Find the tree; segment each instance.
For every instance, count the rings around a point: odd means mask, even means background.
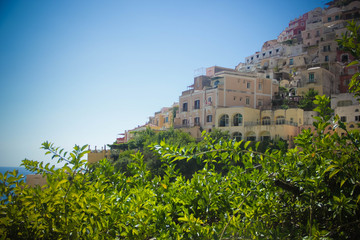
[[[337,40],[338,43],[340,48],[345,51],[349,52],[355,59],[355,60],[351,62],[348,66],[357,65],[359,64],[360,56],[360,44],[359,25],[355,24],[357,23],[353,21],[349,22],[347,26],[348,31],[344,34],[343,33],[342,38]],[[359,79],[360,75],[359,71],[352,76],[351,81],[349,85],[349,91],[355,93],[356,96],[360,96],[360,83]]]
[[[346,131],[345,135],[325,131],[333,122],[328,98],[317,96],[315,101],[319,115],[315,121],[316,132],[304,131],[295,139],[297,147],[289,150],[283,149],[266,150],[263,154],[257,150],[259,143],[250,148],[251,142],[227,140],[217,141],[205,134],[203,142],[184,147],[163,142],[152,144],[151,148],[160,158],[164,172],[162,176],[151,174],[140,151],[132,155],[127,175],[115,171],[113,165],[106,160],[99,162],[96,167],[87,165],[86,161],[82,159],[86,153],[87,146],[81,147],[76,146],[69,155],[46,141],[42,147],[61,162],[66,162],[64,167],[56,169],[35,161],[24,160],[23,165],[31,171],[42,174],[47,177],[47,186],[32,188],[19,181],[16,172],[0,175],[0,194],[4,197],[1,201],[0,222],[0,233],[3,239],[199,239],[260,238],[283,239],[359,239],[358,226],[360,222],[360,176],[359,171],[360,159],[359,132],[347,130],[344,124],[335,118],[338,127]],[[200,162],[204,166],[187,179],[176,167],[180,161],[191,162]]]
[[[306,111],[313,111],[316,106],[314,102],[315,98],[318,94],[318,92],[311,88],[310,88],[308,92],[306,92],[306,93],[300,101],[298,107]]]
[[[360,239],[359,227],[360,221],[360,131],[349,131],[337,116],[333,117],[329,107],[330,99],[325,96],[316,96],[314,103],[319,114],[314,121],[315,131],[305,130],[295,138],[296,148],[288,150],[282,147],[259,152],[259,142],[251,147],[251,142],[227,140],[223,138],[219,141],[206,134],[203,141],[192,145],[182,146],[162,141],[151,145],[151,150],[158,155],[164,170],[164,175],[152,175],[148,169],[140,151],[132,155],[128,167],[128,175],[114,171],[114,166],[105,159],[101,161],[95,166],[89,166],[83,158],[87,152],[87,146],[75,146],[73,151],[69,154],[47,142],[43,143],[42,148],[65,165],[57,169],[36,161],[24,160],[23,164],[27,169],[47,176],[47,186],[34,188],[28,187],[16,172],[0,174],[0,239],[197,239]],[[182,161],[201,163],[203,168],[196,170],[188,180],[175,166]],[[328,132],[329,126],[334,130]],[[345,134],[339,134],[341,129]]]

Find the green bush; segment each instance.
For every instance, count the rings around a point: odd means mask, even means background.
[[[1,193],[5,198],[1,200],[0,223],[0,234],[2,239],[205,239],[302,239],[358,239],[360,219],[359,208],[360,193],[359,154],[359,132],[351,131],[342,136],[337,133],[325,133],[327,128],[332,125],[328,107],[329,99],[318,96],[316,100],[317,110],[320,115],[315,124],[317,132],[303,131],[296,139],[297,147],[289,150],[281,149],[268,150],[263,153],[250,146],[250,142],[216,141],[206,135],[204,141],[190,147],[179,147],[162,142],[152,145],[152,150],[159,154],[164,172],[163,176],[151,175],[140,152],[132,155],[126,175],[115,170],[113,165],[105,159],[95,166],[88,166],[84,157],[87,147],[75,147],[69,155],[47,143],[43,143],[43,148],[61,162],[66,163],[64,167],[56,169],[35,161],[23,160],[23,166],[34,172],[42,174],[47,177],[47,186],[31,188],[18,179],[16,172],[0,175]],[[176,164],[182,161],[202,162],[203,168],[196,171],[189,180],[176,169]],[[344,124],[338,121],[337,127],[347,131]]]

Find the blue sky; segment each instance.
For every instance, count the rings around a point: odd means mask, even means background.
[[[0,0],[0,117],[0,166],[19,166],[23,158],[54,163],[40,148],[42,142],[49,141],[68,150],[76,144],[81,145],[88,144],[93,148],[114,142],[118,134],[147,122],[148,118],[163,107],[172,105],[187,86],[192,84],[195,70],[202,67],[219,66],[233,68],[246,57],[261,49],[262,44],[268,40],[275,39],[287,25],[289,21],[317,7],[324,7],[327,1],[319,0],[286,1],[282,0],[236,1],[225,0],[191,1],[129,1],[114,0],[100,1],[90,0],[54,1],[40,0],[34,1]]]

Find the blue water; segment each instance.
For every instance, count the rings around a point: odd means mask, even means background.
[[[27,170],[23,167],[0,167],[0,172],[3,174],[5,174],[6,171],[13,172],[15,168],[17,171],[18,169],[18,175],[23,174],[25,178],[24,180],[26,180],[26,175],[31,174],[35,174],[33,173],[32,172]]]
[[[0,171],[2,174],[6,174],[4,173],[8,171],[13,173],[14,169],[18,170],[18,177],[21,173],[24,177],[24,181],[26,181],[26,176],[29,174],[33,174],[32,172],[27,170],[23,167],[0,167]],[[0,200],[6,199],[5,198],[4,196],[0,196]]]

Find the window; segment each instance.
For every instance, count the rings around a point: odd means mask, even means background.
[[[289,61],[289,65],[293,65],[293,60],[292,57]]]
[[[189,125],[188,124],[188,123],[187,119],[183,119],[182,121],[182,125],[185,126]]]
[[[339,16],[337,14],[335,17],[335,20],[339,20]]]
[[[247,87],[249,90],[250,86],[250,82],[247,82]]]
[[[262,83],[259,83],[258,86],[258,90],[262,90]]]
[[[325,56],[325,62],[328,62],[329,60],[329,56]]]
[[[200,109],[200,100],[195,100],[194,103],[194,109]]]
[[[351,106],[352,105],[352,101],[350,100],[344,100],[342,101],[338,101],[337,105],[338,107],[347,106]]]
[[[309,83],[314,83],[315,82],[314,73],[309,73]]]
[[[331,22],[331,17],[328,17],[328,22]]]
[[[355,121],[358,121],[356,122],[360,121],[360,114],[359,116],[355,116]]]
[[[279,51],[279,49],[276,49],[276,53],[280,52]]]
[[[293,124],[293,118],[290,118],[290,124]]]
[[[281,125],[285,124],[285,117],[284,116],[280,116],[276,118],[276,125]]]
[[[250,98],[248,97],[246,97],[246,105],[249,105],[250,103]]]
[[[233,126],[241,126],[242,124],[243,119],[242,114],[235,114],[233,120]]]
[[[200,126],[200,118],[199,117],[195,117],[194,120],[194,125],[196,126]]]
[[[168,122],[168,118],[167,116],[164,120],[165,124],[166,123]]]
[[[270,125],[271,124],[270,117],[263,117],[262,121],[262,125]]]
[[[212,101],[212,98],[210,97],[208,97],[208,103],[209,105]]]
[[[348,55],[347,54],[343,54],[341,57],[341,62],[346,63],[344,62],[348,62]]]
[[[262,54],[264,58],[265,54],[265,53]]]
[[[256,55],[257,58],[259,58],[259,55]]]
[[[242,137],[242,134],[238,132],[235,132],[232,136],[235,141],[241,141]]]
[[[226,113],[225,115],[222,115],[219,122],[219,126],[221,127],[225,127],[229,126],[229,117]]]
[[[273,54],[272,53],[272,51],[269,51],[269,55]]]
[[[341,121],[343,122],[347,122],[347,120],[346,116],[341,116]]]
[[[354,128],[354,125],[352,123],[349,128]]]
[[[246,140],[249,141],[256,141],[256,136],[254,132],[249,132],[251,133],[248,133]]]
[[[258,106],[261,107],[263,105],[262,100],[258,100]]]
[[[207,115],[206,120],[208,122],[212,122],[212,115]]]
[[[188,103],[183,103],[182,112],[187,112],[188,110]]]

